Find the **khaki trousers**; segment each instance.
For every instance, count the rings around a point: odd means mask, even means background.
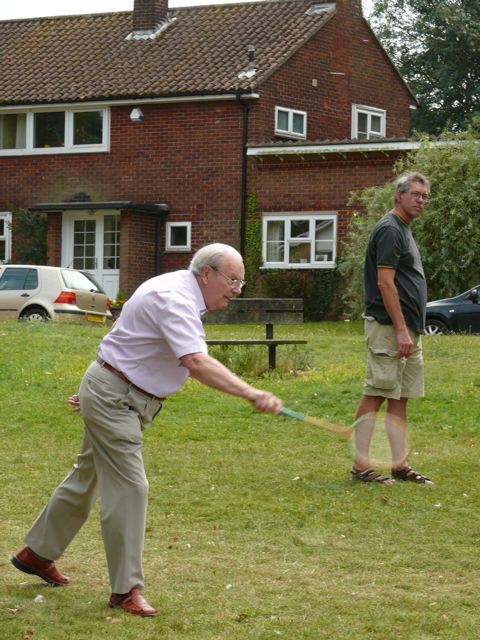
[[[160,400],[150,398],[133,388],[113,373],[93,362],[88,369],[82,381],[79,393],[81,413],[84,421],[84,434],[81,450],[71,471],[57,488],[25,539],[26,544],[38,555],[53,560],[60,557],[86,520],[98,494],[100,498],[101,526],[111,585],[113,593],[127,593],[133,586],[144,587],[142,563],[147,504],[148,486],[142,455],[142,433],[162,407]]]

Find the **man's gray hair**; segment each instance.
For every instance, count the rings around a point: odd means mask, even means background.
[[[413,182],[419,182],[425,186],[430,191],[430,181],[422,174],[418,172],[413,172],[408,174],[402,175],[397,181],[396,186],[395,193],[406,193],[410,188]]]
[[[227,254],[237,254],[241,257],[240,253],[235,249],[229,245],[218,243],[212,243],[214,244],[207,245],[198,250],[194,255],[190,263],[189,268],[195,274],[200,275],[205,266],[211,266],[214,270],[219,270],[223,267],[223,262]]]

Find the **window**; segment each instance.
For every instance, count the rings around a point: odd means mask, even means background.
[[[0,290],[33,290],[38,288],[38,274],[37,269],[31,268],[20,268],[10,267],[5,269],[0,280]]]
[[[279,107],[275,107],[275,134],[283,136],[299,138],[306,138],[306,126],[307,116],[306,112]]]
[[[264,267],[275,268],[319,268],[334,267],[336,258],[336,213],[316,213],[298,213],[265,215],[263,219],[263,257]]]
[[[103,268],[106,269],[119,269],[120,267],[119,257],[120,251],[120,215],[116,214],[117,215],[104,215],[104,245]]]
[[[191,222],[166,222],[166,250],[171,251],[191,251]]]
[[[74,224],[73,243],[73,268],[83,270],[95,270],[97,267],[97,261],[95,252],[96,246],[96,223],[95,219],[87,220],[75,220]]]
[[[385,137],[386,125],[386,111],[381,109],[353,104],[352,107],[352,139],[371,139]]]
[[[11,257],[11,213],[0,213],[0,263],[6,263],[10,261]]]
[[[15,155],[104,151],[108,150],[109,134],[109,111],[105,109],[59,109],[18,112],[7,113],[0,111],[0,155]]]
[[[66,288],[94,292],[104,292],[91,274],[84,273],[74,270],[62,269],[62,277]]]

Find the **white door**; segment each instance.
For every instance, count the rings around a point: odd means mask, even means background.
[[[84,211],[64,211],[62,225],[62,266],[90,271],[112,300],[116,298],[119,288],[120,213],[115,210],[86,210]]]

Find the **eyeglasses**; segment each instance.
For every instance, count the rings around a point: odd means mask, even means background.
[[[245,280],[235,279],[237,278],[231,278],[217,268],[210,265],[212,269],[224,277],[228,284],[233,288],[242,289],[246,283]]]
[[[428,201],[429,195],[429,194],[416,191],[412,191],[414,192],[409,192],[408,195],[412,196],[415,200],[420,199],[424,201]]]

